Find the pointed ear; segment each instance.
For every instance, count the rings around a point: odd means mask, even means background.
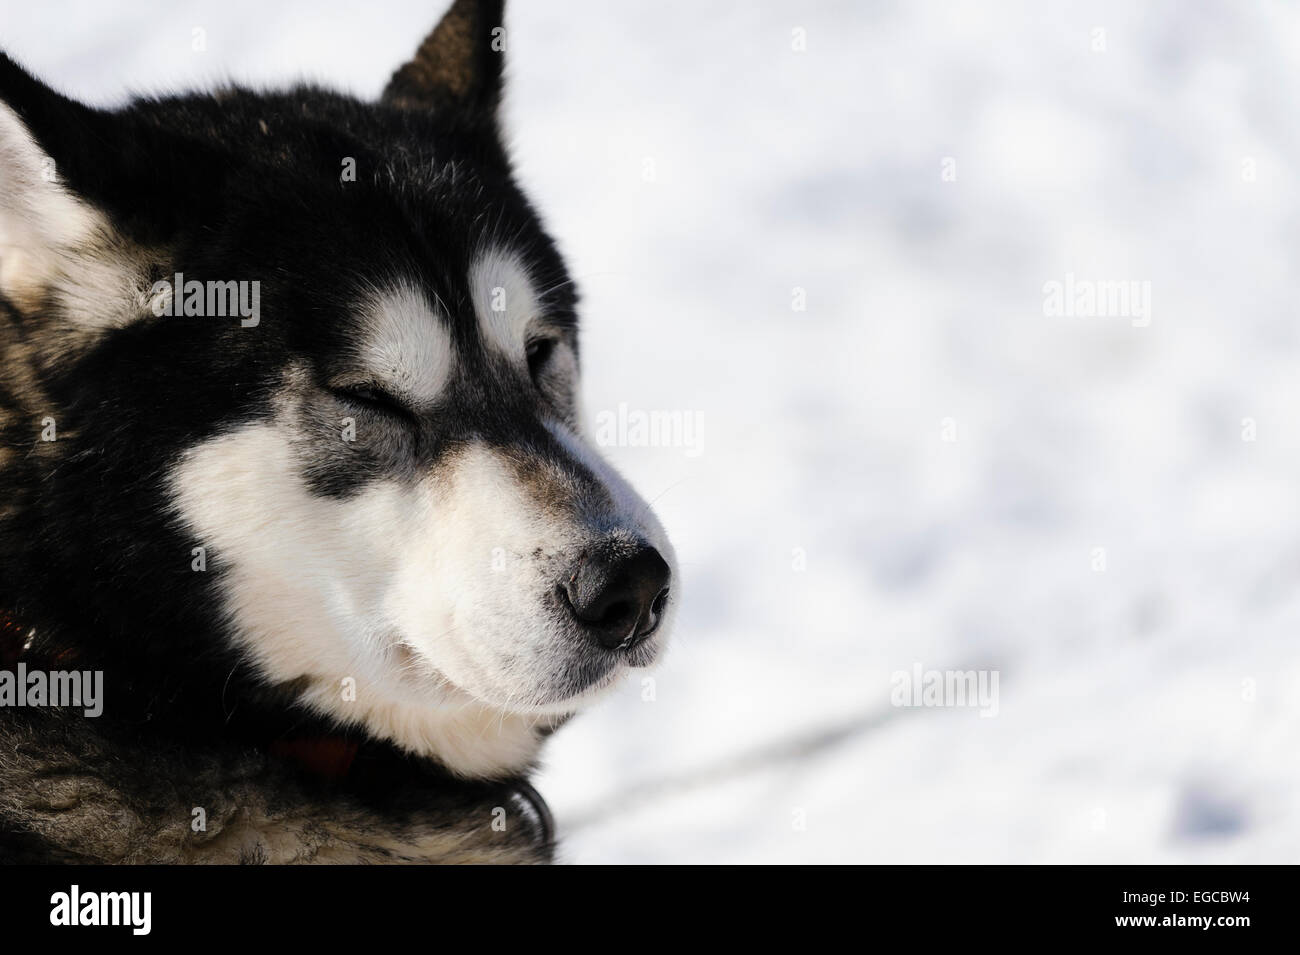
[[[102,207],[87,196],[86,188],[97,186],[114,148],[109,135],[108,116],[53,92],[0,53],[0,296],[22,312],[55,308],[72,318],[97,325],[118,324],[139,306],[137,290],[143,265],[135,246],[119,235]]]
[[[77,197],[66,181],[66,173],[32,128],[45,126],[56,129],[84,124],[83,108],[41,84],[0,53],[0,73],[7,82],[0,84],[0,250],[1,262],[9,264],[10,255],[56,249],[85,241],[93,230],[94,211]]]
[[[400,68],[393,76],[381,97],[382,103],[408,109],[453,112],[460,121],[496,132],[496,112],[500,101],[505,44],[503,21],[503,0],[456,0],[434,30],[422,43],[413,59]]]

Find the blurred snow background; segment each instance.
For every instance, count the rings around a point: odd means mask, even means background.
[[[658,508],[676,541],[686,578],[676,641],[649,694],[636,680],[555,737],[541,783],[564,829],[566,859],[576,862],[1065,862],[1294,861],[1300,857],[1300,424],[1300,326],[1292,261],[1300,234],[1294,91],[1300,84],[1300,13],[1282,3],[628,2],[515,3],[509,14],[509,126],[521,175],[568,255],[584,293],[588,409],[676,410],[699,416],[700,449],[613,447],[608,452]],[[443,12],[432,2],[0,2],[0,45],[58,87],[95,103],[225,78],[268,84],[305,76],[372,97]],[[998,670],[1000,712],[891,707],[890,675],[914,666]],[[1046,317],[1043,287],[1066,277],[1150,282],[1152,319]],[[192,51],[192,29],[205,30],[206,52]]]

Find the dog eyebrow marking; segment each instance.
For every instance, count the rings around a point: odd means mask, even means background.
[[[482,339],[490,346],[517,361],[524,361],[526,334],[530,321],[541,317],[541,304],[527,268],[519,256],[494,246],[479,254],[470,267],[469,288]]]
[[[410,284],[402,283],[378,291],[364,306],[363,338],[358,344],[355,354],[356,361],[377,383],[381,383],[417,406],[426,407],[435,403],[452,374],[453,348],[445,318],[432,306],[424,293]]]

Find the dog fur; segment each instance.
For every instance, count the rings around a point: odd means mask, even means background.
[[[26,665],[103,672],[107,704],[100,719],[56,709],[0,709],[0,860],[109,862],[548,862],[553,847],[545,808],[526,782],[543,739],[627,672],[659,659],[677,602],[671,545],[648,506],[586,443],[578,403],[577,292],[552,241],[514,182],[499,131],[502,3],[458,0],[374,104],[309,86],[271,93],[238,88],[134,101],[117,111],[90,109],[51,90],[0,53],[0,620]],[[576,562],[649,552],[662,556],[665,586],[625,643],[603,646],[565,609],[563,588]],[[185,314],[212,286],[253,290],[257,315]],[[347,772],[320,774],[301,756],[347,753]]]

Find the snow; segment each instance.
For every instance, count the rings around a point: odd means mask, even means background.
[[[738,3],[516,3],[510,14],[508,122],[522,178],[566,251],[584,294],[588,416],[619,407],[688,413],[701,426],[699,447],[610,447],[610,456],[655,503],[677,544],[685,582],[675,646],[649,686],[636,679],[555,737],[539,787],[553,803],[571,862],[1293,862],[1300,854],[1300,536],[1297,288],[1290,262],[1300,220],[1294,161],[1300,137],[1289,92],[1300,82],[1300,13],[1280,3]],[[435,20],[441,4],[400,0],[379,20],[369,5],[342,2],[6,4],[2,46],[59,87],[94,102],[227,76],[265,84],[304,75],[372,96]],[[999,711],[891,706],[891,674],[926,669],[994,669],[1000,674]],[[1151,319],[1046,316],[1044,284],[1065,279],[1150,282]],[[192,50],[193,28],[205,29],[206,52]]]

